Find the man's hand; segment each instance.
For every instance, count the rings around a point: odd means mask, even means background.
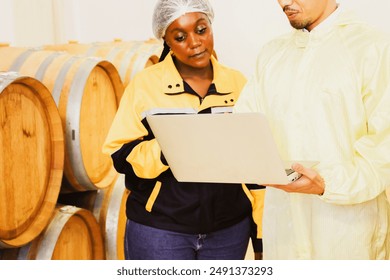
[[[315,194],[322,195],[325,190],[325,184],[324,180],[315,170],[310,168],[306,168],[302,165],[298,163],[294,163],[291,168],[303,175],[299,179],[289,184],[285,185],[268,185],[268,186],[280,189],[289,192],[301,193],[310,194]]]

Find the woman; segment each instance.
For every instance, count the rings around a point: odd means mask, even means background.
[[[180,183],[174,177],[146,120],[147,114],[198,113],[213,113],[218,106],[218,112],[230,112],[246,80],[242,74],[235,70],[223,66],[212,56],[214,44],[211,22],[214,16],[212,8],[207,0],[159,0],[155,8],[153,22],[153,30],[156,37],[164,40],[165,49],[159,63],[145,69],[137,74],[126,89],[104,146],[104,152],[111,155],[117,171],[125,174],[125,186],[131,190],[126,206],[127,219],[125,242],[125,251],[126,259],[243,259],[246,253],[251,229],[252,195],[246,186],[229,184],[191,183]]]

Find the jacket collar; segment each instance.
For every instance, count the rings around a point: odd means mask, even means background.
[[[162,86],[163,84],[164,93],[171,95],[174,95],[182,93],[187,92],[188,86],[184,82],[174,64],[173,59],[171,54],[168,54],[162,62],[163,72]],[[224,70],[222,65],[218,62],[214,56],[212,56],[211,61],[213,68],[213,72],[214,78],[211,87],[213,94],[219,94],[223,95],[228,94],[232,92],[233,85],[230,83],[232,82],[228,77]]]

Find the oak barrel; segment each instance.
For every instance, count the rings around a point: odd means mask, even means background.
[[[89,44],[80,44],[76,42],[70,42],[69,44],[49,45],[42,47],[47,50],[64,51],[76,55],[81,55],[101,57],[113,63],[118,70],[124,85],[126,87],[136,73],[147,67],[157,63],[162,50],[162,43],[156,40],[151,39],[144,41],[121,41],[119,40],[111,42],[97,42]]]
[[[98,196],[98,201],[101,201],[101,206],[96,202],[94,209],[95,216],[99,216],[99,221],[105,242],[105,248],[106,258],[112,260],[118,259],[123,260],[125,259],[124,250],[124,244],[126,221],[126,204],[127,198],[130,192],[124,185],[124,175],[120,175],[112,186],[103,191],[102,190],[100,200]]]
[[[54,210],[60,190],[64,164],[64,142],[63,131],[59,112],[50,92],[41,82],[31,77],[26,77],[10,72],[0,74],[0,151],[1,156],[0,167],[0,248],[22,247],[38,236],[48,224]]]
[[[126,201],[130,192],[125,188],[124,181],[124,175],[120,175],[115,182],[109,187],[101,190],[75,193],[70,193],[60,194],[58,202],[62,204],[72,205],[92,211],[99,223],[104,242],[105,252],[106,259],[115,260],[124,260],[124,241],[126,221]]]
[[[90,211],[77,207],[65,205],[57,205],[56,209],[49,224],[45,230],[40,236],[28,244],[20,248],[4,250],[1,255],[0,259],[37,260],[100,260],[104,259],[104,247],[99,225],[96,219]]]
[[[32,49],[9,47],[0,47],[0,70],[15,71],[38,79],[50,90],[59,110],[65,134],[65,156],[64,177],[61,192],[94,190],[107,187],[116,179],[117,175],[110,157],[102,153],[102,146],[118,107],[124,88],[118,72],[114,65],[108,61],[98,58],[72,55],[64,52],[46,51],[39,49]]]

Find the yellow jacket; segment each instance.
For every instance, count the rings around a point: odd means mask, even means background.
[[[126,209],[127,217],[137,222],[164,229],[188,233],[205,233],[221,229],[234,224],[251,214],[253,198],[246,185],[238,185],[194,183],[179,183],[173,176],[149,127],[146,118],[148,114],[197,113],[216,113],[231,112],[234,105],[246,81],[245,77],[239,72],[222,65],[212,56],[212,62],[214,74],[213,82],[206,97],[202,99],[183,81],[174,64],[170,54],[163,61],[145,69],[136,75],[126,89],[115,117],[103,147],[103,152],[110,155],[118,172],[125,174],[127,188],[131,190]]]

